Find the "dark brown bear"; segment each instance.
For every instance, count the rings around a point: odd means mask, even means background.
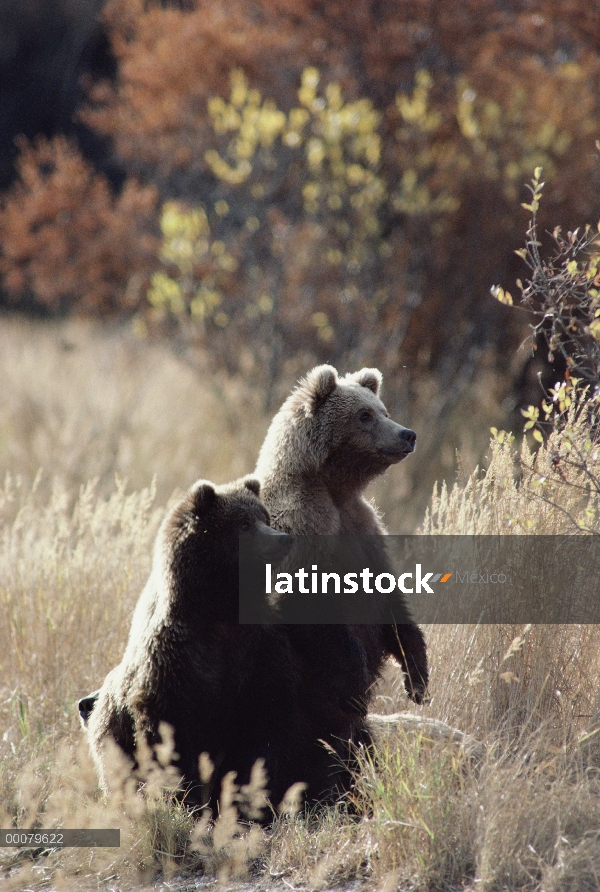
[[[104,760],[106,740],[112,739],[137,767],[136,752],[142,740],[151,751],[160,740],[159,725],[164,721],[173,728],[177,770],[182,774],[188,803],[216,805],[222,779],[228,771],[236,771],[239,783],[246,783],[256,759],[265,759],[272,800],[277,805],[292,782],[304,779],[296,772],[294,742],[298,735],[297,666],[284,632],[276,626],[239,626],[238,621],[238,554],[240,533],[260,533],[261,551],[275,558],[289,547],[290,538],[269,528],[269,516],[258,498],[259,482],[249,479],[218,488],[205,481],[198,481],[164,521],[157,537],[151,574],[134,613],[128,644],[122,662],[108,675],[88,716],[89,741],[105,788],[108,777]],[[198,766],[199,755],[207,752],[216,767],[209,788],[202,786]]]
[[[382,377],[377,369],[365,369],[341,378],[333,367],[325,365],[315,368],[292,392],[272,422],[260,453],[255,473],[261,481],[261,495],[275,528],[294,535],[305,536],[360,535],[381,537],[386,531],[374,507],[362,495],[368,483],[414,450],[416,434],[391,420],[379,396]],[[302,660],[302,691],[300,708],[312,724],[311,737],[325,740],[346,760],[348,755],[348,742],[369,744],[370,736],[366,718],[369,699],[387,657],[393,655],[403,669],[407,694],[419,704],[423,699],[429,679],[425,640],[418,626],[411,622],[400,625],[347,626],[287,626],[288,636]]]

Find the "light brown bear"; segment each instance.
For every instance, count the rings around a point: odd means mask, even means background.
[[[366,369],[340,378],[335,368],[324,365],[314,368],[291,393],[272,422],[261,449],[255,473],[261,483],[261,496],[275,528],[295,536],[380,535],[387,533],[374,507],[362,495],[369,482],[414,451],[416,434],[391,420],[379,395],[383,377],[377,369]],[[401,625],[287,626],[291,642],[304,659],[302,676],[307,694],[300,706],[312,723],[312,737],[327,741],[346,762],[349,755],[348,741],[354,744],[369,744],[370,735],[366,718],[369,699],[387,657],[393,655],[404,671],[407,694],[419,704],[424,699],[429,678],[425,640],[419,626],[410,622]]]

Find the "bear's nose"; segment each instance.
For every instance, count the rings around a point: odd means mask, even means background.
[[[414,449],[415,444],[416,440],[416,433],[410,429],[403,428],[399,433],[399,438],[403,441],[409,446],[411,450]]]

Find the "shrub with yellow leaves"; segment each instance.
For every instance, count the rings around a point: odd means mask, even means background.
[[[226,363],[273,374],[290,353],[290,344],[318,354],[323,348],[339,353],[360,334],[365,305],[370,303],[373,322],[376,303],[361,295],[357,285],[389,252],[381,237],[382,212],[388,189],[379,172],[381,156],[380,117],[368,99],[347,102],[338,83],[330,83],[321,92],[319,71],[308,67],[302,74],[297,104],[286,113],[250,85],[242,70],[232,71],[229,98],[211,97],[208,102],[209,119],[219,148],[205,150],[205,161],[220,184],[222,197],[209,206],[190,207],[170,201],[163,205],[161,224],[163,236],[160,258],[162,266],[152,277],[147,310],[136,322],[140,330],[166,325],[175,326],[186,339],[206,341]],[[273,207],[273,191],[280,188],[282,197],[276,212]]]

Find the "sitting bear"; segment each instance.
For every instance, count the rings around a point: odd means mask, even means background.
[[[275,560],[289,550],[291,538],[270,528],[267,511],[259,500],[259,483],[254,478],[220,487],[199,480],[165,519],[157,536],[151,574],[134,612],[128,644],[122,662],[110,672],[99,692],[81,701],[80,710],[87,722],[90,745],[105,789],[108,781],[104,758],[106,741],[111,738],[139,769],[136,757],[141,748],[151,752],[160,741],[159,723],[167,722],[173,730],[177,770],[182,774],[187,803],[215,806],[225,773],[235,771],[240,784],[248,782],[252,766],[258,758],[264,759],[272,801],[278,805],[291,783],[304,780],[295,767],[294,741],[301,732],[297,699],[299,685],[297,660],[282,629],[275,626],[242,626],[238,624],[238,554],[240,533],[260,534],[260,552]],[[199,755],[207,752],[215,768],[209,785],[202,783],[199,772]]]
[[[289,396],[273,420],[262,445],[255,473],[261,482],[261,496],[275,528],[296,536],[335,535],[382,536],[386,531],[375,509],[362,495],[369,482],[414,451],[416,434],[391,420],[379,396],[382,380],[380,371],[368,368],[341,378],[333,367],[325,365],[314,368]],[[301,659],[302,690],[300,708],[312,725],[311,737],[324,740],[332,746],[346,763],[353,744],[369,744],[370,736],[366,717],[369,698],[386,658],[393,655],[404,671],[407,694],[421,704],[429,681],[425,637],[406,612],[407,622],[401,624],[359,625],[286,626],[289,639]],[[384,543],[379,559],[385,561]]]

